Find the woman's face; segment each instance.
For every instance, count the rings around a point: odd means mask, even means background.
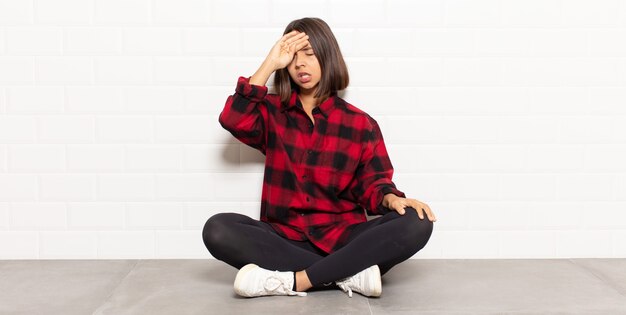
[[[296,52],[293,59],[287,68],[291,78],[300,88],[300,93],[314,93],[321,79],[321,68],[310,43],[306,43],[308,44],[302,49]]]

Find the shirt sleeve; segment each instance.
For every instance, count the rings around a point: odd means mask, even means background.
[[[365,133],[366,138],[362,154],[362,158],[356,173],[358,183],[356,196],[360,196],[359,203],[366,209],[368,214],[373,215],[379,215],[387,213],[391,211],[389,208],[382,206],[382,201],[385,194],[392,193],[400,197],[405,197],[404,192],[398,190],[392,180],[393,172],[393,167],[389,158],[381,131],[376,121],[371,117],[372,128]]]
[[[234,94],[228,97],[225,105],[219,116],[219,123],[235,137],[243,143],[259,150],[265,155],[266,143],[266,136],[267,108],[264,103],[265,98],[269,89],[265,86],[254,85],[249,83],[249,77],[239,77]]]

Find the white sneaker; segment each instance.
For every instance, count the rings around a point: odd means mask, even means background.
[[[246,297],[252,297],[274,295],[306,296],[306,292],[297,292],[292,290],[294,282],[294,276],[293,272],[287,272],[271,271],[260,267],[254,264],[248,264],[241,268],[237,274],[234,284],[234,290],[238,295]]]
[[[382,284],[379,266],[374,265],[360,272],[355,275],[336,282],[337,286],[339,287],[351,297],[353,291],[357,292],[365,296],[378,297],[382,294]]]

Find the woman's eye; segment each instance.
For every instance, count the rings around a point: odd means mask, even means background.
[[[312,56],[315,54],[311,53],[307,53],[306,55],[308,56]]]

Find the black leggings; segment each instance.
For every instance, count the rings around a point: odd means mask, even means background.
[[[347,244],[331,254],[325,253],[308,241],[294,241],[281,236],[268,224],[237,213],[222,213],[212,216],[206,223],[203,230],[203,241],[210,253],[216,258],[238,269],[249,263],[254,263],[265,269],[284,271],[296,271],[305,270],[313,286],[317,288],[329,283],[351,276],[373,265],[378,265],[382,275],[399,263],[409,258],[425,246],[432,234],[433,224],[427,217],[420,220],[414,208],[407,208],[404,216],[394,211],[366,222],[358,224],[350,231]]]

